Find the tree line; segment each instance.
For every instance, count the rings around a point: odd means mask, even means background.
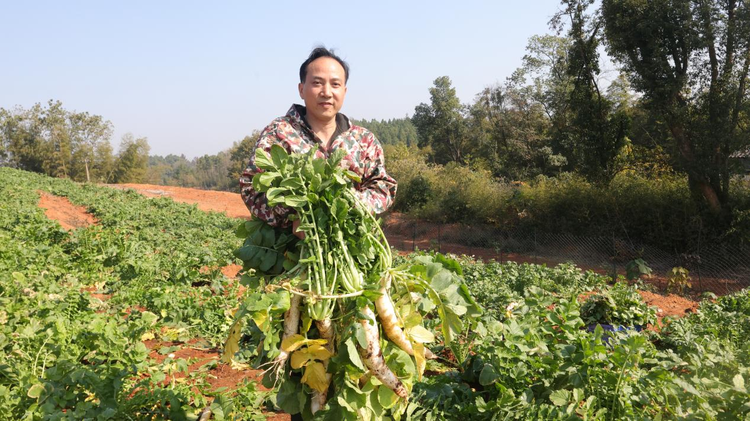
[[[562,172],[576,173],[593,182],[606,183],[619,173],[628,170],[657,177],[664,173],[685,174],[693,198],[716,219],[726,221],[730,216],[730,180],[738,171],[729,156],[750,146],[750,96],[747,89],[750,60],[750,6],[747,2],[730,0],[697,1],[685,0],[636,2],[628,0],[602,0],[598,5],[592,0],[563,0],[561,10],[550,21],[554,34],[531,37],[521,66],[503,83],[483,89],[470,104],[461,104],[448,76],[437,77],[430,91],[430,102],[417,105],[412,121],[418,132],[419,146],[427,149],[430,161],[439,164],[453,162],[487,170],[495,177],[521,181],[540,175],[553,176]],[[605,48],[620,72],[606,87],[600,53]]]
[[[498,180],[525,181],[541,175],[553,177],[563,173],[575,173],[594,183],[605,184],[624,171],[652,177],[684,174],[695,202],[720,221],[731,217],[730,181],[738,172],[729,156],[750,146],[750,96],[747,88],[750,63],[750,8],[746,2],[733,0],[684,0],[637,2],[626,0],[562,0],[560,10],[550,22],[553,33],[531,37],[522,64],[505,82],[485,87],[468,105],[460,102],[449,76],[438,76],[429,90],[430,102],[417,105],[412,118],[352,121],[373,131],[384,145],[405,145],[434,165],[451,163],[472,168]],[[116,154],[109,143],[113,126],[100,116],[64,110],[60,102],[51,101],[45,106],[38,104],[29,109],[0,110],[0,163],[79,181],[116,182],[143,182],[235,191],[238,176],[246,164],[258,133],[247,136],[225,151],[192,159],[174,155],[149,157],[147,139],[125,135]],[[615,61],[616,73],[602,72],[602,51]]]
[[[50,100],[46,105],[36,104],[28,109],[18,107],[11,109],[0,108],[0,164],[57,177],[69,178],[76,181],[87,182],[119,183],[138,182],[144,178],[147,169],[149,146],[146,138],[137,138],[131,134],[123,135],[118,152],[114,153],[110,140],[113,129],[112,123],[97,115],[93,115],[87,112],[77,112],[64,109],[61,102]]]

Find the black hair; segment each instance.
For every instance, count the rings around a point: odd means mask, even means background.
[[[306,79],[307,69],[310,63],[315,60],[322,57],[329,57],[335,60],[343,67],[345,74],[345,83],[348,82],[349,74],[349,67],[347,63],[342,59],[331,51],[326,48],[321,46],[313,49],[309,56],[302,64],[299,71],[300,79],[300,83],[304,83]]]

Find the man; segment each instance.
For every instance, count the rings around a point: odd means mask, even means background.
[[[347,153],[340,165],[361,176],[361,182],[354,185],[356,193],[373,212],[380,213],[392,205],[397,187],[396,181],[386,174],[382,148],[379,142],[370,131],[352,124],[347,117],[339,112],[343,104],[347,89],[349,70],[347,63],[327,49],[322,47],[313,50],[300,68],[299,94],[305,105],[293,104],[285,116],[275,119],[261,133],[255,147],[268,151],[274,143],[282,146],[290,153],[305,153],[315,148],[317,157],[327,157],[334,151],[343,147]],[[287,214],[291,211],[283,206],[269,207],[264,193],[256,192],[252,186],[252,177],[261,170],[255,166],[255,150],[252,151],[249,164],[239,179],[242,199],[252,214],[274,226],[288,226]],[[300,221],[294,221],[295,232]]]

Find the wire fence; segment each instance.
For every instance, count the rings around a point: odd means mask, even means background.
[[[504,229],[492,226],[432,223],[409,218],[396,214],[390,214],[384,220],[384,229],[390,245],[401,251],[422,250],[433,250],[445,253],[464,254],[487,260],[553,265],[571,262],[582,268],[611,276],[626,275],[628,264],[641,258],[652,271],[649,281],[659,287],[702,292],[709,291],[719,294],[727,294],[750,286],[750,248],[720,244],[699,244],[696,248],[687,253],[671,252],[615,235],[587,236],[544,232],[532,229]],[[674,268],[686,268],[689,279],[681,279],[672,272]]]

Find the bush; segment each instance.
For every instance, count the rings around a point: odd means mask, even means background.
[[[489,172],[451,164],[445,166],[428,164],[422,151],[402,147],[388,147],[389,160],[388,171],[399,183],[399,191],[394,209],[411,213],[425,220],[444,223],[457,222],[473,225],[491,224],[504,230],[541,231],[549,233],[565,233],[587,236],[614,236],[663,248],[672,251],[689,251],[701,243],[721,242],[735,244],[750,244],[750,187],[750,183],[740,179],[732,180],[729,206],[734,212],[724,226],[706,216],[693,199],[684,176],[666,174],[658,178],[651,178],[631,172],[621,172],[606,184],[591,183],[578,175],[563,173],[556,177],[540,176],[528,183],[507,183],[496,181]]]

